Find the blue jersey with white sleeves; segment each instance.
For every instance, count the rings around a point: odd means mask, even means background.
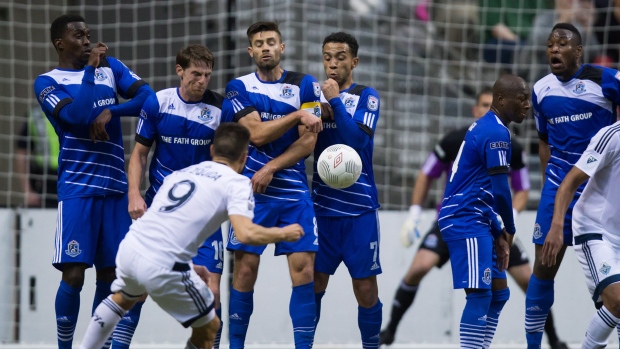
[[[472,124],[466,134],[452,168],[446,187],[438,220],[443,239],[448,241],[489,235],[496,218],[494,195],[490,175],[507,174],[509,169],[511,156],[511,139],[509,130],[493,112],[489,110],[487,114]],[[510,190],[506,182],[507,193],[510,197]]]
[[[316,216],[356,216],[379,208],[377,188],[375,183],[372,164],[374,141],[374,134],[379,118],[379,111],[380,101],[378,92],[374,88],[353,84],[350,88],[341,91],[339,102],[336,98],[330,103],[341,103],[333,109],[334,113],[342,113],[342,116],[354,120],[353,124],[340,123],[341,128],[337,128],[340,120],[323,120],[323,131],[319,133],[314,152],[312,196]],[[321,153],[328,147],[335,144],[346,144],[354,148],[358,153],[362,161],[362,171],[358,180],[350,187],[342,189],[335,189],[328,186],[322,181],[317,171],[317,160]],[[351,133],[360,134],[350,139]]]
[[[124,165],[124,153],[120,119],[113,115],[106,127],[110,140],[94,143],[90,138],[88,125],[106,108],[112,108],[118,104],[117,94],[126,99],[132,98],[140,88],[146,83],[117,59],[108,56],[103,58],[96,69],[88,65],[81,70],[55,69],[37,77],[34,83],[34,90],[40,105],[53,126],[59,138],[60,148],[58,174],[58,191],[59,201],[74,197],[85,197],[127,193],[127,182]],[[72,104],[81,104],[83,108],[68,115],[63,109]],[[134,113],[138,114],[139,108]]]
[[[235,79],[228,83],[226,89],[226,94],[233,107],[236,121],[254,111],[259,113],[262,123],[283,117],[295,111],[302,109],[313,110],[316,116],[320,118],[320,101],[321,89],[316,79],[309,75],[285,70],[278,81],[271,82],[261,81],[255,72]],[[296,164],[275,173],[264,194],[254,194],[257,202],[310,199],[309,189],[305,169],[304,159],[302,159]],[[242,174],[250,178],[267,163],[282,154],[291,145],[299,139],[299,132],[297,127],[293,127],[277,139],[260,147],[250,143],[248,158]]]
[[[205,91],[202,100],[195,102],[189,102],[182,99],[177,88],[169,88],[160,91],[155,95],[151,96],[144,104],[136,130],[136,141],[148,147],[156,144],[154,153],[149,170],[149,176],[150,186],[145,196],[149,204],[163,182],[164,178],[173,172],[194,164],[211,160],[210,149],[216,128],[223,122],[233,122],[232,108],[229,101],[219,94],[210,90]]]
[[[569,81],[561,81],[555,75],[550,74],[539,80],[533,87],[532,102],[537,129],[541,139],[546,140],[549,144],[551,156],[546,169],[546,181],[543,192],[555,192],[567,173],[578,160],[583,152],[587,147],[591,138],[603,127],[613,124],[616,120],[616,107],[620,100],[620,73],[613,69],[584,64],[574,76]]]

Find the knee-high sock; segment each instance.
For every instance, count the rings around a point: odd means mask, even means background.
[[[362,342],[362,348],[367,349],[374,349],[379,348],[379,343],[382,319],[382,304],[379,299],[376,304],[370,308],[365,308],[358,306],[358,326],[360,330]]]
[[[544,325],[551,307],[554,301],[554,280],[541,280],[537,278],[532,274],[529,283],[526,295],[525,326],[528,349],[539,349],[541,345],[543,333]]]
[[[72,345],[75,328],[78,317],[80,305],[80,296],[81,288],[75,288],[61,280],[57,293],[55,301],[55,308],[57,327],[57,340],[59,349],[71,349]]]
[[[142,307],[145,302],[137,302],[127,313],[121,320],[116,327],[113,333],[112,349],[129,349],[131,341],[139,321]]]
[[[244,348],[244,343],[253,309],[253,291],[247,292],[241,292],[231,288],[229,304],[229,317],[230,349],[239,349]]]
[[[316,328],[320,319],[321,309],[321,305],[322,299],[325,294],[325,291],[322,292],[316,293],[315,294],[316,312],[315,329],[316,332]]]
[[[295,349],[308,349],[312,348],[314,339],[315,327],[316,309],[314,289],[314,282],[310,282],[310,283],[293,287],[289,305],[289,313],[291,317],[293,326],[295,345]]]
[[[108,339],[112,333],[115,327],[121,319],[126,314],[126,310],[123,309],[112,300],[111,294],[109,297],[103,300],[95,310],[91,319],[83,340],[79,349],[100,349]]]
[[[499,318],[501,311],[506,303],[510,296],[510,290],[507,288],[500,290],[492,291],[492,298],[486,320],[487,322],[484,342],[483,344],[483,348],[488,349],[490,346],[494,336],[498,323]]]
[[[620,319],[611,314],[605,306],[602,306],[592,318],[589,325],[582,345],[582,349],[606,348],[607,340],[610,334],[620,321]]]
[[[387,328],[390,332],[395,333],[400,322],[402,318],[405,313],[409,308],[413,302],[417,292],[419,285],[408,285],[402,280],[400,285],[396,292],[393,302],[390,316],[390,320],[387,326]]]
[[[219,349],[221,337],[221,335],[223,327],[223,321],[221,315],[222,314],[221,305],[219,308],[215,309],[216,314],[220,320],[220,326],[216,334],[214,342],[213,349]]]
[[[466,304],[462,314],[460,325],[460,348],[466,348],[477,349],[482,347],[485,338],[487,322],[486,320],[492,300],[492,293],[490,289],[478,292],[472,292],[466,296]]]
[[[111,294],[111,287],[112,283],[100,280],[96,280],[96,287],[93,301],[92,310],[91,314],[93,314],[98,305]],[[102,347],[101,349],[109,349],[112,344],[112,338],[111,336]]]

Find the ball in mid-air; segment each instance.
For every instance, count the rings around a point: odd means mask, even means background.
[[[333,188],[346,188],[354,184],[360,176],[362,168],[362,162],[358,153],[352,147],[342,144],[335,144],[325,149],[320,155],[317,161],[317,170],[321,179],[329,186]]]

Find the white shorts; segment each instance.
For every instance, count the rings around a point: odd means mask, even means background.
[[[121,243],[116,259],[116,279],[111,286],[112,292],[121,292],[126,299],[135,299],[146,292],[161,308],[177,320],[185,327],[200,327],[208,323],[215,317],[214,304],[214,296],[207,286],[189,264],[176,263],[173,268],[161,266],[143,257],[126,244]]]
[[[593,233],[591,234],[583,234],[575,237],[573,246],[586,278],[587,286],[595,303],[602,302],[601,298],[601,294],[604,288],[613,283],[620,282],[620,247],[604,239],[603,235],[599,233]]]

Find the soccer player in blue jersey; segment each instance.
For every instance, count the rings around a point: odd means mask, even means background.
[[[382,304],[379,299],[376,276],[382,272],[379,257],[379,245],[378,196],[373,173],[372,160],[374,141],[374,134],[379,117],[380,98],[378,92],[371,87],[356,84],[353,80],[353,71],[359,63],[358,52],[359,45],[355,37],[343,32],[337,32],[324,38],[322,50],[324,68],[327,78],[322,87],[322,91],[331,108],[332,120],[324,118],[323,131],[319,134],[314,154],[314,170],[312,192],[319,233],[319,248],[315,262],[315,298],[317,305],[317,324],[320,316],[321,300],[327,287],[330,275],[334,274],[341,262],[345,262],[352,280],[353,289],[358,305],[358,325],[360,330],[363,348],[378,348],[382,317]],[[362,158],[362,175],[352,186],[345,189],[335,189],[328,186],[320,179],[316,168],[319,155],[328,147],[335,144],[346,144],[354,148]]]
[[[533,234],[533,241],[535,245],[535,261],[526,296],[525,325],[528,348],[540,348],[545,320],[554,300],[554,280],[567,247],[573,244],[571,219],[573,207],[582,192],[584,185],[579,187],[566,213],[562,234],[557,230],[552,234],[547,234],[550,230],[554,209],[554,199],[560,184],[586,148],[590,140],[601,128],[612,124],[617,120],[616,107],[620,102],[620,73],[616,70],[581,63],[583,50],[580,33],[572,24],[558,23],[553,28],[547,40],[547,52],[551,73],[538,81],[533,88],[532,101],[539,138],[539,154],[544,174],[544,182]],[[544,250],[553,251],[553,255],[548,257],[556,263],[544,263]]]
[[[180,79],[180,86],[159,91],[145,102],[136,131],[136,144],[133,150],[128,167],[129,197],[129,213],[134,220],[140,218],[151,204],[165,177],[174,171],[211,159],[209,148],[213,141],[215,130],[221,123],[233,121],[233,114],[230,102],[219,94],[207,89],[214,65],[214,56],[205,45],[194,44],[181,49],[176,56],[176,72]],[[223,241],[221,229],[208,238],[193,259],[193,264],[204,266],[210,271],[209,286],[215,297],[216,314],[221,318],[220,295],[220,283],[223,266]],[[156,145],[149,171],[149,186],[144,200],[140,193],[140,185],[144,177],[148,154],[153,144]],[[219,348],[221,325],[215,340],[214,348]],[[142,306],[139,301],[135,306]],[[118,327],[117,332],[124,330]]]
[[[493,101],[489,112],[471,125],[465,136],[451,170],[438,219],[439,228],[449,251],[453,277],[453,288],[466,290],[466,302],[460,322],[460,338],[461,348],[488,348],[494,335],[500,313],[510,294],[507,284],[505,270],[508,264],[509,250],[515,232],[510,189],[508,183],[509,161],[512,149],[510,132],[507,127],[510,122],[522,123],[531,105],[528,87],[522,78],[512,75],[503,75],[493,85]]]
[[[55,303],[58,343],[59,349],[71,348],[80,305],[80,292],[84,281],[85,269],[95,266],[97,274],[96,288],[93,309],[111,293],[110,285],[115,278],[115,256],[120,242],[128,230],[132,220],[127,212],[127,180],[124,167],[124,153],[120,120],[120,116],[137,116],[145,100],[154,93],[150,87],[120,61],[112,57],[106,56],[107,46],[100,42],[93,48],[90,44],[90,30],[80,15],[66,14],[55,19],[50,28],[51,39],[59,59],[58,68],[37,77],[34,83],[34,91],[43,110],[55,129],[60,142],[58,192],[59,200],[53,265],[63,273]],[[139,315],[137,308],[138,314],[129,314],[123,321],[123,326],[136,326]],[[119,105],[117,94],[130,101]],[[115,341],[115,348],[129,347]]]
[[[314,337],[316,307],[314,297],[314,259],[318,246],[316,222],[305,171],[304,159],[313,152],[318,132],[322,129],[320,101],[321,87],[315,78],[306,74],[283,70],[280,66],[280,58],[285,48],[276,22],[257,22],[248,27],[247,34],[250,45],[248,52],[255,62],[258,71],[235,79],[227,84],[226,93],[234,108],[235,120],[250,129],[251,141],[248,158],[243,174],[250,178],[255,193],[256,205],[254,222],[267,227],[287,225],[293,223],[299,223],[306,233],[300,240],[294,243],[283,242],[276,244],[275,255],[287,255],[293,288],[289,307],[292,320],[296,348],[311,348]],[[261,255],[266,246],[250,246],[239,242],[231,230],[226,248],[234,251],[234,267],[229,310],[230,348],[243,348],[251,314],[253,310],[253,291]]]

